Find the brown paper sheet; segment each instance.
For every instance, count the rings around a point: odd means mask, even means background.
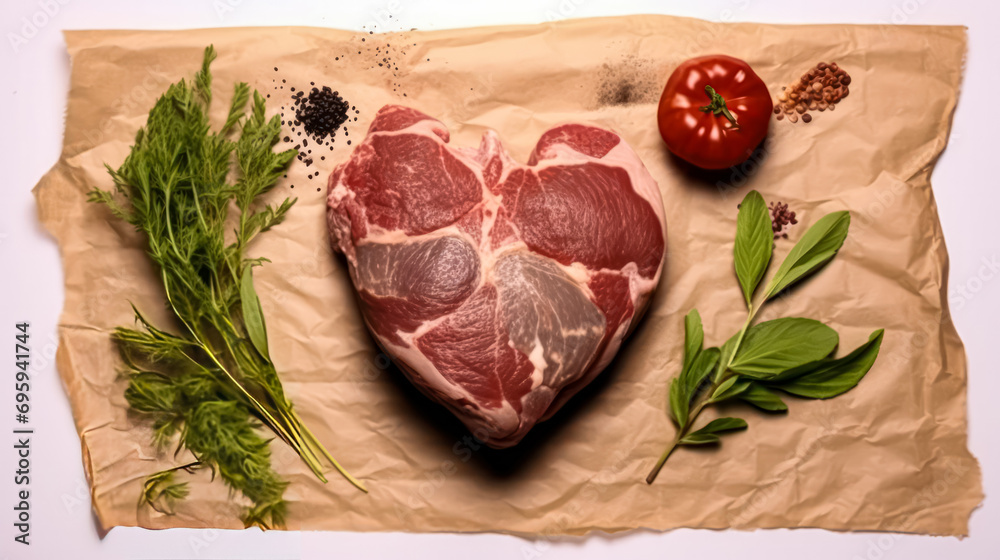
[[[275,361],[304,420],[347,468],[372,489],[364,496],[335,475],[324,486],[285,445],[274,444],[276,468],[291,481],[289,528],[340,530],[459,531],[566,534],[634,529],[811,527],[965,535],[970,513],[982,500],[979,466],[966,447],[966,359],[946,306],[947,254],[928,177],[946,144],[962,73],[966,34],[960,27],[723,24],[646,15],[533,25],[372,35],[315,28],[212,29],[185,31],[74,31],[66,34],[72,67],[64,152],[36,189],[42,221],[60,243],[67,284],[57,364],[71,400],[97,515],[104,527],[239,527],[239,503],[205,473],[194,476],[191,496],[172,517],[136,507],[143,476],[178,463],[150,447],[147,427],[127,415],[109,329],[132,321],[128,300],[163,324],[162,290],[134,231],[84,199],[90,186],[111,187],[103,162],[119,165],[156,96],[172,81],[194,74],[206,44],[215,44],[216,117],[222,119],[233,83],[242,80],[270,95],[270,110],[277,112],[293,86],[330,85],[358,107],[358,119],[311,168],[298,162],[273,196],[300,196],[286,223],[260,238],[252,252],[273,260],[256,275]],[[524,161],[542,130],[564,121],[592,121],[619,131],[639,154],[662,188],[670,233],[665,276],[647,317],[608,371],[514,450],[474,449],[459,422],[421,396],[377,356],[357,310],[344,264],[330,253],[324,221],[325,178],[350,152],[344,141],[362,137],[374,112],[385,103],[406,103],[445,121],[456,145],[476,145],[484,128],[496,128],[514,157]],[[667,381],[679,370],[683,314],[696,306],[706,321],[706,343],[718,345],[744,320],[731,258],[737,203],[749,187],[790,205],[802,224],[777,245],[777,260],[808,225],[830,210],[850,209],[854,216],[848,243],[829,267],[764,315],[800,315],[823,320],[840,332],[843,348],[854,348],[879,326],[887,329],[880,359],[859,388],[831,401],[791,401],[788,415],[768,416],[739,406],[751,429],[727,438],[719,450],[678,450],[652,487],[642,481],[674,431],[665,412]],[[836,61],[853,75],[851,96],[807,125],[775,122],[763,156],[735,174],[708,177],[688,171],[665,151],[654,124],[658,87],[683,58],[721,51],[747,60],[775,93],[819,61]],[[631,84],[634,103],[622,104],[621,84]]]

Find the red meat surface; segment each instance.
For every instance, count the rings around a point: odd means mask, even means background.
[[[661,274],[666,243],[666,227],[659,188],[632,149],[614,132],[585,124],[566,124],[543,133],[525,166],[506,154],[495,131],[486,131],[478,149],[450,146],[450,133],[442,123],[412,108],[388,105],[378,112],[365,139],[329,179],[328,220],[333,246],[345,255],[367,325],[377,340],[421,391],[450,409],[480,439],[497,449],[514,445],[539,421],[549,417],[607,366],[647,304]]]

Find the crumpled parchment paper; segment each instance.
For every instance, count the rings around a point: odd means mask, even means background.
[[[185,460],[151,448],[147,424],[127,414],[109,329],[132,321],[131,300],[157,323],[166,324],[162,290],[135,231],[84,198],[91,186],[112,187],[102,163],[119,166],[155,98],[172,81],[193,75],[209,42],[216,46],[214,115],[222,121],[233,83],[246,80],[269,97],[269,110],[289,114],[291,89],[329,84],[358,109],[332,149],[315,147],[313,166],[297,163],[272,197],[299,196],[287,222],[260,238],[251,251],[274,261],[256,274],[275,362],[301,415],[337,458],[372,490],[363,495],[334,474],[325,485],[281,442],[274,444],[276,468],[291,481],[289,528],[340,530],[491,531],[525,534],[575,534],[632,529],[810,527],[963,535],[982,496],[979,465],[966,448],[966,359],[946,304],[947,255],[929,179],[936,159],[946,145],[961,78],[967,36],[961,27],[721,24],[689,19],[645,15],[536,25],[379,34],[312,28],[256,28],[177,31],[67,31],[72,74],[62,157],[36,188],[41,220],[57,239],[63,255],[66,292],[57,365],[70,397],[97,516],[104,527],[239,527],[240,502],[206,471],[192,477],[191,497],[170,517],[136,506],[144,476]],[[514,157],[524,161],[542,131],[564,121],[589,121],[617,130],[636,150],[662,188],[668,223],[667,271],[648,314],[610,369],[516,448],[501,453],[478,446],[450,414],[420,396],[374,348],[360,318],[343,263],[331,254],[324,220],[325,178],[351,152],[345,141],[363,137],[370,117],[385,103],[409,104],[446,122],[455,145],[476,145],[485,128],[495,128]],[[789,414],[773,416],[738,407],[751,426],[716,449],[679,450],[651,487],[642,481],[674,432],[665,411],[667,384],[681,361],[682,316],[697,306],[706,324],[706,345],[720,345],[744,320],[731,257],[737,203],[750,187],[790,205],[801,221],[776,247],[777,261],[810,224],[829,211],[849,209],[854,217],[847,243],[832,265],[766,311],[764,319],[797,314],[825,321],[841,333],[842,352],[861,344],[876,327],[887,329],[879,361],[857,389],[830,401],[789,400]],[[658,135],[654,117],[660,88],[676,64],[691,56],[718,52],[744,58],[775,93],[820,61],[837,62],[853,76],[850,97],[809,124],[776,122],[759,155],[736,171],[704,176],[669,156]]]

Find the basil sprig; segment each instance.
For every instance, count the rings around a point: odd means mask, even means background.
[[[817,320],[802,318],[781,318],[754,324],[754,318],[764,305],[832,260],[844,243],[850,223],[850,214],[846,211],[834,212],[823,217],[806,232],[785,258],[755,304],[754,297],[764,277],[773,253],[773,235],[766,203],[758,192],[750,191],[740,206],[734,250],[735,271],[747,308],[747,317],[741,329],[720,347],[703,348],[704,336],[701,318],[697,310],[693,310],[684,318],[685,340],[682,370],[670,384],[668,398],[670,415],[677,428],[675,436],[646,479],[650,485],[676,447],[719,443],[722,435],[747,428],[747,422],[738,418],[717,418],[695,430],[696,419],[707,406],[737,399],[767,412],[785,412],[788,408],[778,392],[811,399],[827,399],[840,395],[856,386],[872,367],[878,354],[883,336],[882,328],[873,332],[868,341],[841,358],[831,358],[839,343],[837,332]]]

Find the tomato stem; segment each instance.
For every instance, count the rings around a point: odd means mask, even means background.
[[[711,100],[710,104],[699,108],[704,112],[709,112],[717,116],[722,115],[726,117],[737,129],[740,125],[728,109],[725,99],[713,89],[710,85],[706,85],[705,90]]]

